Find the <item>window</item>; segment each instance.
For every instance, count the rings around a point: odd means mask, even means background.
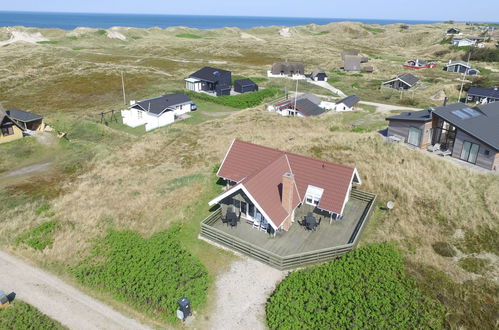
[[[2,127],[1,132],[2,130],[2,135],[5,136],[13,135],[14,133],[13,127],[11,126],[7,126],[9,127]]]
[[[490,150],[485,150],[484,154],[487,156],[491,155],[490,154]]]
[[[410,144],[414,146],[418,146],[419,147],[421,139],[422,132],[421,129],[416,128],[414,127],[410,127],[409,132],[408,141],[407,139],[408,144]]]
[[[310,185],[309,185],[306,192],[305,196],[305,200],[307,204],[314,206],[317,206],[319,203],[321,198],[324,191],[322,188],[317,187]]]
[[[138,119],[142,119],[142,111],[138,110],[137,113]]]
[[[462,151],[459,159],[475,164],[477,159],[479,149],[479,145],[466,141],[464,141]]]

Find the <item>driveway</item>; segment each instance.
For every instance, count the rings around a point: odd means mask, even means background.
[[[150,328],[116,311],[107,305],[90,297],[59,279],[53,275],[34,267],[7,253],[0,251],[0,289],[9,294],[14,291],[16,298],[25,301],[38,309],[43,313],[60,322],[71,329],[148,329]]]
[[[316,81],[309,79],[307,79],[307,82],[329,90],[334,93],[340,96],[341,97],[346,97],[346,94],[345,94],[340,90],[330,85],[328,82],[324,81]]]

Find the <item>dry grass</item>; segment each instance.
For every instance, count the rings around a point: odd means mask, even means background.
[[[44,45],[11,45],[1,48],[0,102],[6,107],[19,107],[43,114],[58,127],[70,131],[74,138],[64,150],[63,157],[56,157],[56,168],[70,168],[80,161],[82,165],[66,175],[62,172],[50,173],[45,180],[10,183],[10,190],[0,191],[0,242],[5,246],[13,244],[15,237],[47,219],[35,215],[35,209],[43,202],[49,202],[59,224],[53,247],[40,252],[24,250],[20,253],[51,267],[66,268],[82,258],[94,238],[102,236],[109,227],[135,230],[146,236],[165,228],[175,221],[183,224],[179,239],[210,268],[212,275],[224,271],[230,256],[196,239],[200,221],[208,212],[207,201],[220,191],[211,170],[223,157],[232,139],[237,138],[297,153],[357,167],[363,181],[363,189],[378,194],[380,202],[363,238],[363,243],[378,241],[395,241],[403,249],[410,265],[426,265],[446,273],[455,281],[462,282],[475,276],[458,266],[458,258],[446,258],[436,253],[431,245],[437,242],[448,242],[457,247],[463,239],[455,233],[478,233],[484,225],[493,233],[499,230],[499,176],[478,174],[403,146],[384,143],[377,132],[351,133],[351,124],[374,130],[382,126],[383,116],[370,113],[350,114],[327,113],[319,118],[284,118],[260,109],[240,110],[225,118],[205,118],[183,122],[138,137],[82,120],[103,110],[122,107],[119,72],[126,71],[128,98],[138,99],[183,88],[183,77],[211,61],[228,61],[223,67],[245,76],[258,77],[263,75],[273,61],[286,59],[304,61],[310,72],[317,64],[329,71],[340,65],[340,51],[347,48],[357,48],[370,55],[377,72],[373,75],[339,76],[337,86],[371,101],[398,102],[398,96],[387,96],[376,89],[379,80],[401,73],[401,64],[405,59],[418,56],[431,59],[433,53],[445,47],[439,44],[447,25],[415,26],[401,32],[398,26],[384,26],[384,32],[374,34],[356,23],[339,23],[322,27],[312,26],[292,28],[292,38],[279,37],[279,27],[260,28],[244,31],[261,39],[243,38],[239,29],[201,31],[181,28],[120,30],[129,38],[126,42],[111,40],[91,29],[73,38],[56,29],[41,32],[59,43]],[[428,87],[415,100],[420,104],[434,104],[428,97],[440,90],[455,96],[455,82],[442,71],[421,71]],[[379,208],[388,200],[393,200],[396,206],[390,213]],[[196,33],[201,39],[177,38],[180,33]],[[495,272],[483,274],[483,280],[493,282]],[[3,171],[15,162],[0,161]],[[277,79],[262,83],[286,86]],[[352,87],[353,82],[360,82],[359,90]],[[465,290],[474,290],[472,282]]]

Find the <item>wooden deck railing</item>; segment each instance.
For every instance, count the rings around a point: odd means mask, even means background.
[[[351,198],[365,201],[368,203],[352,235],[349,240],[348,244],[290,255],[282,256],[276,254],[268,250],[259,247],[223,231],[213,227],[216,222],[221,220],[221,209],[217,210],[201,222],[201,231],[200,235],[204,238],[229,248],[258,260],[280,270],[286,270],[324,262],[332,260],[354,249],[358,243],[359,237],[369,218],[376,198],[376,196],[372,194],[354,189],[351,194]]]

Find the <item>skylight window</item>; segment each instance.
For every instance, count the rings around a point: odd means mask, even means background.
[[[465,108],[461,110],[463,111],[467,114],[474,118],[475,117],[481,116],[479,115],[481,114],[477,111],[471,108]]]
[[[460,110],[456,110],[451,112],[453,113],[453,114],[461,119],[463,119],[463,120],[471,118],[471,116]]]

